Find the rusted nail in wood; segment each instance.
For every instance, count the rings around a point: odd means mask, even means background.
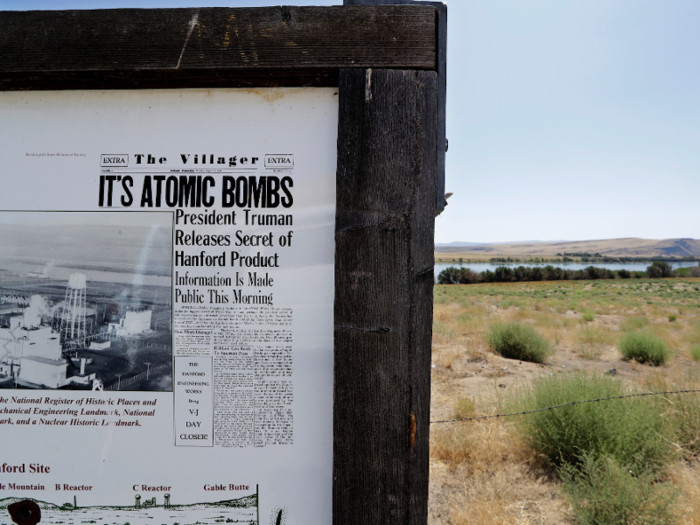
[[[410,452],[412,453],[414,449],[415,444],[416,426],[416,420],[414,414],[410,414],[409,423],[409,442]]]

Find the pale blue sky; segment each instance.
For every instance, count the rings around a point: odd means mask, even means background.
[[[447,191],[455,192],[445,212],[436,221],[436,242],[463,241],[574,240],[631,237],[655,238],[700,237],[700,2],[696,0],[448,0],[449,20],[447,134],[451,145],[447,157]],[[74,9],[118,7],[187,7],[191,6],[332,5],[341,1],[287,1],[282,2],[174,0],[123,1],[117,0],[0,0],[0,9]]]

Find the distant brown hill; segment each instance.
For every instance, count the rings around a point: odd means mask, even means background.
[[[439,246],[434,249],[436,254],[458,254],[468,257],[472,255],[482,257],[512,256],[553,257],[558,254],[571,253],[587,253],[613,257],[700,257],[700,240],[688,238],[657,240],[634,238],[615,239],[542,243],[496,244],[486,245],[445,247]]]

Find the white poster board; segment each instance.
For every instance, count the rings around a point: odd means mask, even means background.
[[[0,436],[3,446],[0,474],[0,523],[12,523],[4,508],[21,498],[35,500],[41,509],[41,523],[268,524],[327,524],[331,522],[333,313],[335,182],[338,101],[335,89],[304,89],[0,92],[0,358]]]

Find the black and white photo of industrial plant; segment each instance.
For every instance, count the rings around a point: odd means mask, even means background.
[[[172,315],[171,294],[172,214],[157,212],[56,212],[0,211],[0,388],[35,389],[172,391]]]

